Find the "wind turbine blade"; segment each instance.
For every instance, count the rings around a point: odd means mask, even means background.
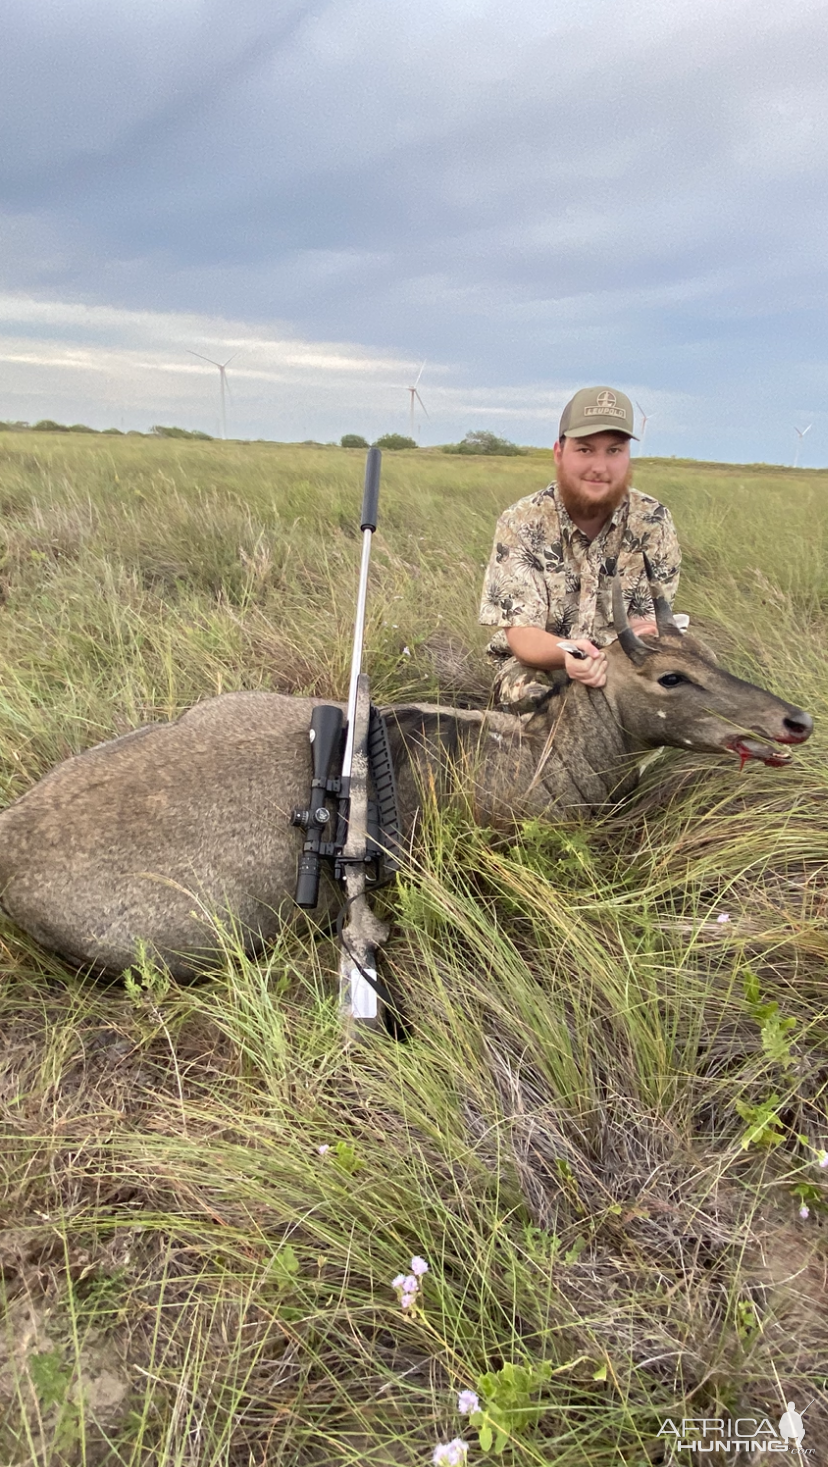
[[[415,388],[415,395],[420,404],[427,416],[429,416],[428,411],[426,408],[418,391],[417,392]]]
[[[804,437],[805,434],[810,430],[813,425],[811,424],[803,430],[803,432],[802,436]]]
[[[196,352],[191,349],[186,349],[189,353],[210,364],[215,366],[221,370],[222,364],[205,357],[201,354]]]
[[[413,385],[416,390],[416,386],[417,387],[423,371],[427,361],[424,360],[418,373]]]
[[[222,364],[222,370],[226,369],[230,362],[236,358],[240,353],[236,352]]]

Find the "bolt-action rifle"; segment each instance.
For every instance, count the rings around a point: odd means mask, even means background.
[[[395,871],[399,832],[395,779],[385,723],[378,710],[371,705],[369,681],[362,669],[366,598],[372,534],[376,530],[382,453],[371,447],[367,457],[361,519],[362,551],[347,708],[344,722],[341,706],[322,704],[313,709],[310,728],[312,778],[307,808],[293,812],[293,824],[304,829],[305,837],[298,867],[295,901],[306,911],[317,907],[322,863],[327,863],[345,892],[340,929],[340,1001],[345,1021],[377,1022],[380,998],[391,1002],[377,974],[377,951],[387,939],[388,927],[374,916],[365,893]]]

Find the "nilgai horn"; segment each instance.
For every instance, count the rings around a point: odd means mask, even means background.
[[[40,943],[79,963],[118,971],[133,962],[139,942],[181,977],[211,960],[219,945],[209,915],[228,915],[252,952],[260,949],[295,911],[293,897],[300,837],[289,821],[307,793],[310,776],[308,732],[314,700],[264,693],[234,693],[201,702],[172,723],[152,724],[64,761],[0,815],[0,901],[5,912]],[[593,811],[634,788],[641,752],[665,745],[782,765],[791,758],[788,747],[808,740],[813,726],[809,714],[721,669],[698,640],[678,632],[658,584],[651,585],[660,637],[638,638],[629,625],[618,581],[614,577],[614,619],[620,638],[607,648],[607,685],[599,691],[574,683],[537,713],[522,717],[417,704],[386,708],[404,829],[412,830],[424,773],[442,794],[459,778],[467,782],[480,821],[500,825],[531,816],[554,818]]]

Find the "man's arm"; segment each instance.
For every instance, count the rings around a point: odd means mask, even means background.
[[[673,606],[678,587],[681,563],[681,552],[676,531],[670,512],[663,506],[659,506],[661,518],[654,530],[647,536],[646,550],[655,578],[659,581],[668,603]],[[658,635],[657,625],[652,615],[630,616],[630,627],[639,636]],[[651,603],[646,573],[642,571],[641,586],[642,598]]]
[[[533,564],[533,558],[509,509],[498,520],[492,554],[487,570],[479,618],[484,625],[499,625],[503,628],[510,651],[524,665],[549,671],[563,667],[571,679],[592,686],[603,686],[606,679],[606,657],[589,639],[578,639],[576,644],[587,654],[583,661],[569,656],[558,646],[560,639],[544,630],[549,610],[541,563]]]
[[[564,668],[571,680],[580,682],[589,687],[603,687],[606,681],[606,654],[587,638],[563,639],[587,654],[585,660],[574,658],[562,649],[558,637],[536,626],[508,627],[505,633],[511,653],[526,665],[548,671]]]
[[[520,532],[525,528],[515,517],[515,505],[502,513],[497,523],[492,551],[486,572],[479,614],[481,624],[505,629],[511,626],[545,626],[547,617],[547,596],[542,565],[528,549]]]

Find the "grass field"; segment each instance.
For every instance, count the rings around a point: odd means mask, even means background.
[[[0,1333],[0,1463],[135,1467],[417,1467],[458,1436],[469,1443],[468,1461],[599,1467],[695,1460],[659,1429],[666,1418],[779,1419],[789,1398],[806,1411],[804,1447],[828,1455],[826,1264],[828,1017],[828,780],[825,773],[828,473],[642,461],[635,481],[672,508],[686,554],[679,603],[729,666],[812,712],[818,730],[785,771],[669,752],[650,767],[634,800],[589,826],[526,827],[511,845],[471,826],[461,808],[428,813],[421,857],[386,898],[394,929],[384,963],[414,1022],[408,1044],[375,1035],[342,1052],[332,941],[289,934],[262,964],[249,963],[227,938],[225,961],[207,982],[181,989],[147,967],[109,985],[73,972],[6,924],[0,930],[4,1332]],[[357,574],[363,453],[320,448],[0,434],[0,805],[22,793],[60,757],[219,692],[245,687],[345,696]],[[486,683],[476,600],[498,510],[552,477],[551,454],[498,460],[409,453],[385,455],[365,651],[376,701],[477,691]],[[403,1310],[391,1282],[419,1256],[429,1264],[413,1306]],[[456,1410],[459,1391],[476,1391],[482,1413],[471,1421]]]

